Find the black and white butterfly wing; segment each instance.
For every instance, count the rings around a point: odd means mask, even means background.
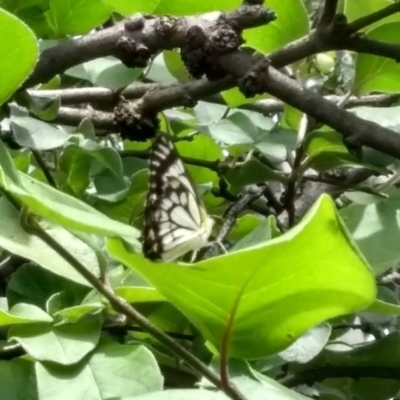
[[[190,251],[194,251],[206,245],[212,229],[213,221],[208,215],[202,202],[196,191],[183,163],[178,154],[174,145],[166,136],[158,134],[151,149],[150,160],[150,169],[149,190],[144,213],[143,252],[146,257],[153,260],[172,261]]]

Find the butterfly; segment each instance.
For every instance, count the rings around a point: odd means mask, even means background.
[[[144,211],[144,225],[142,237],[143,241],[143,252],[146,258],[156,261],[172,261],[191,251],[196,251],[207,245],[213,227],[214,221],[208,214],[200,197],[197,192],[184,164],[171,140],[163,134],[157,134],[150,151],[149,162],[150,166],[149,189]]]

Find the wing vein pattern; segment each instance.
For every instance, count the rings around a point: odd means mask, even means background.
[[[172,142],[166,135],[158,134],[155,139],[151,148],[149,161],[150,167],[149,188],[144,213],[143,244],[143,252],[146,257],[155,261],[172,261],[190,251],[194,251],[206,245],[212,229],[213,221],[208,215],[188,173],[185,166]]]

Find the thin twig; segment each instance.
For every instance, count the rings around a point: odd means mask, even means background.
[[[304,156],[304,142],[306,135],[309,131],[309,119],[307,115],[303,114],[300,124],[299,128],[296,148],[295,152],[295,156],[293,164],[292,171],[289,177],[286,191],[284,197],[284,205],[288,213],[288,221],[289,227],[293,226],[295,222],[295,203],[297,184],[300,179],[302,175],[303,169],[301,164]]]
[[[384,8],[360,18],[348,24],[348,28],[350,33],[354,33],[359,31],[368,26],[372,25],[372,24],[390,16],[400,11],[400,1],[395,3],[391,4]]]
[[[226,210],[223,216],[224,222],[218,234],[215,239],[214,244],[210,246],[202,256],[203,259],[211,257],[215,253],[218,243],[222,243],[226,238],[233,227],[239,214],[249,206],[253,202],[262,196],[264,188],[257,189],[259,190],[249,192],[244,194],[233,204]]]
[[[317,24],[317,28],[318,30],[320,26],[321,27],[323,28],[332,21],[336,13],[337,8],[338,0],[325,0],[322,6],[322,8]]]
[[[38,237],[61,256],[97,290],[101,294],[106,298],[113,309],[127,317],[158,340],[179,357],[185,361],[195,370],[200,373],[214,384],[225,392],[231,399],[238,400],[246,400],[246,397],[231,383],[227,387],[222,385],[220,377],[211,369],[177,342],[154,325],[134,308],[115,294],[112,290],[93,274],[77,259],[70,253],[42,228],[32,216],[23,208],[21,216],[21,223],[23,228],[29,233]]]
[[[55,188],[57,187],[56,183],[46,163],[39,152],[37,150],[31,149],[31,151],[35,159],[45,176],[50,186],[54,187]]]

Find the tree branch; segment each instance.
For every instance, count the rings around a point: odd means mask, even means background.
[[[160,51],[182,47],[185,42],[187,33],[193,26],[200,26],[207,30],[214,26],[222,14],[228,22],[242,29],[246,29],[263,25],[276,18],[272,11],[261,6],[248,6],[244,5],[233,11],[224,13],[218,12],[207,13],[202,15],[190,16],[178,18],[174,17],[168,17],[146,18],[139,14],[125,20],[111,27],[88,35],[81,38],[68,40],[58,45],[45,50],[41,53],[39,61],[33,73],[22,87],[27,88],[49,80],[54,76],[76,65],[98,58],[113,55],[119,58],[124,51],[124,46],[128,45],[138,53],[145,53],[149,58],[151,54],[156,54]]]
[[[326,25],[331,23],[336,13],[338,2],[338,0],[324,0],[324,1],[320,15],[317,24],[317,30],[324,27]]]
[[[370,14],[360,18],[348,24],[348,29],[350,34],[357,32],[372,24],[390,16],[400,11],[400,3],[396,2],[382,9]]]

